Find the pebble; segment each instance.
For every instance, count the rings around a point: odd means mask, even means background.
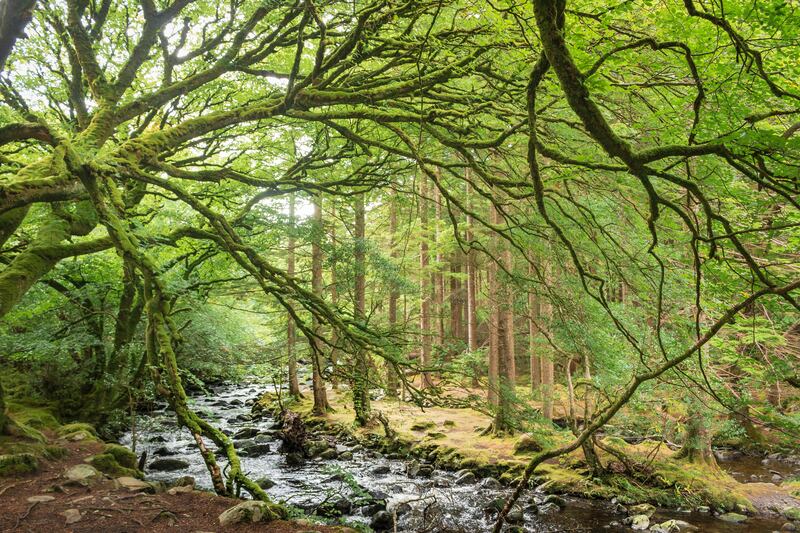
[[[27,502],[32,503],[40,503],[49,502],[55,500],[55,497],[47,495],[35,495],[37,496],[32,496],[28,498],[27,497]]]

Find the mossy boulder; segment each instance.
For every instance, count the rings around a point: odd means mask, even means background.
[[[515,455],[539,452],[543,449],[542,443],[534,436],[530,434],[523,434],[514,445],[513,452]]]
[[[245,523],[249,523],[268,522],[279,519],[284,518],[286,514],[281,507],[261,501],[246,501],[228,509],[221,513],[218,518],[221,527],[225,527],[236,524]]]
[[[39,463],[36,456],[30,453],[20,453],[14,454],[0,455],[0,477],[22,475],[32,473],[37,471],[39,467]]]
[[[105,444],[104,453],[112,455],[121,466],[130,469],[137,469],[137,457],[135,453],[126,447],[118,444]]]
[[[133,477],[138,478],[142,477],[142,473],[136,469],[123,466],[118,461],[116,456],[111,453],[101,453],[88,458],[87,462],[101,472],[111,477]]]
[[[410,430],[415,431],[424,431],[435,428],[436,424],[432,421],[426,420],[418,420],[410,425]]]
[[[91,425],[84,423],[72,423],[60,427],[57,431],[58,436],[64,440],[79,442],[77,441],[94,441],[98,440],[96,431]]]

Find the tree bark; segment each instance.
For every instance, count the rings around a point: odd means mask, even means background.
[[[354,254],[355,279],[354,296],[354,314],[357,321],[366,322],[365,303],[366,277],[366,241],[365,226],[366,222],[365,203],[365,194],[357,194],[355,199],[354,226],[355,247]],[[367,425],[370,419],[369,376],[369,367],[365,350],[357,349],[354,355],[355,362],[352,372],[352,391],[356,422],[361,426]]]
[[[390,201],[390,255],[395,265],[397,265],[399,255],[397,249],[398,245],[397,238],[397,191],[392,193]],[[390,289],[388,305],[388,319],[390,328],[393,329],[397,326],[397,307],[399,296],[397,285],[393,283]],[[391,362],[387,361],[386,366],[387,379],[386,386],[386,393],[389,398],[396,398],[398,395],[398,377],[396,368]]]
[[[428,188],[426,176],[421,175],[419,186],[419,205],[418,203],[420,226],[420,334],[421,353],[420,362],[423,369],[420,388],[424,389],[432,386],[429,370],[432,360],[431,316],[431,276],[429,270],[429,249],[427,240],[429,232],[427,206]]]
[[[467,344],[469,352],[473,355],[478,349],[477,330],[478,326],[477,315],[477,276],[476,272],[477,268],[476,255],[474,251],[470,248],[467,253],[466,261],[467,275],[467,299],[466,303],[467,325]],[[471,216],[467,215],[466,222],[465,239],[470,246],[473,238],[473,221]],[[479,383],[478,380],[478,370],[474,368],[472,379],[472,386],[477,387]],[[470,187],[467,183],[466,190],[466,202],[470,206]],[[469,177],[469,168],[466,171],[466,177]]]
[[[295,398],[302,398],[297,372],[296,347],[296,335],[294,319],[291,315],[287,315],[287,351],[289,395]],[[295,229],[295,196],[293,192],[289,196],[289,222],[290,226],[288,242],[287,259],[287,274],[293,277],[295,274],[295,250],[296,246]]]
[[[542,380],[542,374],[541,370],[542,358],[538,355],[537,344],[537,339],[539,334],[538,325],[539,317],[540,313],[539,308],[539,303],[534,292],[529,290],[528,295],[528,312],[529,334],[529,350],[530,372],[530,380],[531,392],[535,394],[540,391]],[[534,271],[533,266],[529,265],[528,276],[532,279]]]
[[[314,334],[311,349],[312,367],[312,385],[314,402],[312,411],[319,416],[325,414],[330,408],[322,373],[324,363],[323,348],[321,340],[322,333],[322,325],[316,315],[313,320]],[[314,198],[314,213],[313,217],[314,231],[312,242],[312,292],[322,299],[323,291],[322,266],[322,241],[323,235],[322,198],[317,194]]]

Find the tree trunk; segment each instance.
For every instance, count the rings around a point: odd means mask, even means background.
[[[707,422],[706,417],[698,401],[692,399],[689,404],[688,417],[686,424],[686,436],[684,440],[683,447],[676,455],[675,458],[685,460],[692,463],[705,465],[713,469],[719,469],[711,447],[711,436],[708,431]]]
[[[437,337],[437,346],[441,349],[445,343],[445,326],[444,315],[445,287],[443,270],[444,259],[441,251],[442,247],[441,225],[442,209],[442,200],[439,188],[435,186],[434,191],[435,217],[434,224],[434,233],[435,259],[436,265],[433,274],[434,289],[436,329]],[[441,173],[437,168],[437,174]]]
[[[396,199],[397,195],[396,190],[392,195],[390,202],[390,237],[391,241],[390,246],[391,250],[390,254],[394,264],[396,265],[398,260],[397,239],[397,203]],[[399,297],[399,293],[396,283],[393,283],[390,289],[388,305],[388,317],[390,329],[394,329],[397,325],[397,306]],[[386,386],[386,393],[389,398],[397,398],[398,394],[398,377],[396,368],[391,362],[387,361],[386,366],[387,377]]]
[[[538,323],[540,314],[538,301],[534,292],[529,290],[528,295],[528,311],[529,333],[529,350],[530,372],[530,387],[533,394],[539,393],[542,382],[541,367],[541,357],[539,357],[537,347],[537,338],[539,334]],[[531,279],[534,272],[533,266],[529,265],[528,273]]]
[[[314,316],[314,335],[311,348],[312,367],[313,371],[312,380],[313,395],[314,399],[313,412],[318,416],[326,413],[330,408],[322,375],[323,363],[323,348],[320,338],[322,334],[322,326],[318,319]],[[312,292],[321,298],[323,294],[322,265],[322,239],[323,235],[322,200],[318,194],[314,198],[314,231],[312,243]]]
[[[553,400],[554,378],[554,364],[550,353],[540,357],[541,365],[541,372],[540,372],[542,384],[542,413],[543,417],[549,420],[553,420]],[[543,328],[549,327],[552,311],[552,304],[546,299],[542,299],[540,302],[541,319]]]
[[[5,435],[7,432],[8,420],[8,416],[6,410],[4,391],[1,379],[0,382],[0,435]]]
[[[354,263],[355,276],[354,298],[354,313],[356,320],[362,322],[366,321],[365,304],[366,274],[365,207],[365,194],[356,195],[355,202],[355,218],[354,231],[355,240]],[[367,354],[362,349],[357,349],[354,355],[354,366],[352,370],[352,390],[356,422],[361,426],[367,425],[370,418],[369,378],[369,366],[367,360]]]
[[[466,305],[467,321],[467,344],[469,352],[473,354],[478,350],[477,331],[478,326],[476,300],[477,302],[477,277],[476,273],[477,267],[475,252],[470,248],[467,253],[466,261],[467,275],[467,300]],[[467,214],[466,221],[466,228],[465,239],[467,243],[471,243],[473,238],[473,224],[472,217]],[[477,387],[479,383],[478,380],[478,371],[476,367],[473,372],[472,381],[472,386]],[[466,199],[467,205],[470,205],[470,187],[467,183],[466,192]],[[467,177],[468,179],[469,174],[467,169]]]
[[[333,370],[330,377],[331,386],[333,390],[338,390],[339,386],[338,371],[339,349],[338,350],[339,339],[338,332],[334,328],[331,332],[331,340],[332,346],[330,352],[330,363]],[[339,290],[337,268],[336,260],[331,262],[330,268],[331,282],[329,290],[332,308],[338,311],[338,300]],[[331,206],[330,212],[332,216],[333,222],[330,227],[330,235],[332,246],[336,247],[337,245],[335,206]]]
[[[426,176],[420,175],[420,182],[419,214],[420,226],[420,317],[421,353],[420,362],[423,369],[422,374],[421,389],[429,388],[432,384],[428,369],[431,364],[432,355],[431,324],[430,308],[431,304],[431,276],[429,272],[429,252],[427,239],[428,235],[428,226],[427,203],[428,189]]]
[[[302,395],[300,391],[297,373],[296,349],[296,339],[295,324],[293,318],[289,315],[287,318],[287,347],[288,375],[289,395],[295,398],[300,398]],[[289,222],[290,226],[288,243],[287,258],[287,273],[290,277],[295,275],[295,254],[296,240],[294,232],[295,230],[295,196],[293,192],[289,197]]]

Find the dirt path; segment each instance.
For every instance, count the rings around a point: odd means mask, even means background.
[[[278,521],[265,524],[247,524],[220,528],[217,516],[240,501],[198,491],[151,494],[131,491],[118,485],[114,480],[105,478],[89,486],[67,485],[62,474],[72,466],[82,463],[84,458],[101,451],[102,445],[95,442],[67,443],[69,453],[62,459],[42,462],[42,468],[35,474],[13,478],[0,478],[0,532],[13,532],[47,533],[56,532],[92,533],[109,532],[121,533],[134,532],[229,532],[298,533],[302,532],[339,533],[353,530],[321,526],[300,522]]]

